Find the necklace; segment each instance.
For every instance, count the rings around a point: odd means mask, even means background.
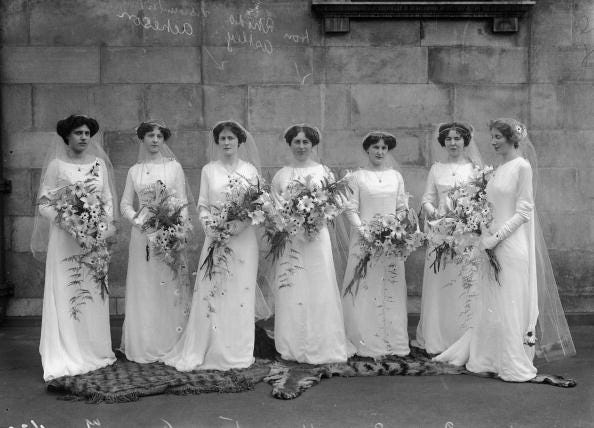
[[[450,163],[448,163],[448,168],[450,171],[452,176],[455,177],[457,174],[460,168],[466,164],[455,164],[458,165],[454,168],[451,167],[452,164]]]
[[[382,174],[384,170],[380,170],[378,171],[374,170],[370,170],[376,177],[377,178],[379,183],[382,183]]]
[[[163,169],[163,178],[165,175],[165,163],[163,159],[162,158],[160,162],[143,162],[143,167],[146,171],[146,175],[151,175],[153,171],[153,169],[158,167],[158,165],[162,165]]]

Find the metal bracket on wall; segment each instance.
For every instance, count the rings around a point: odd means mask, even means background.
[[[4,180],[0,180],[0,193],[5,194],[10,194],[12,191],[12,184],[11,180],[3,179]]]
[[[443,19],[465,18],[469,19],[484,18],[493,18],[493,32],[517,32],[519,28],[518,19],[535,5],[536,0],[510,0],[506,1],[494,0],[470,1],[455,0],[445,1],[369,1],[331,0],[312,0],[312,10],[324,18],[324,32],[350,32],[350,18],[400,18],[405,19],[414,18]]]

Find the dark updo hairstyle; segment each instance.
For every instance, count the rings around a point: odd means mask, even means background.
[[[464,142],[464,147],[468,146],[472,138],[473,128],[471,125],[461,122],[452,122],[448,123],[444,123],[439,127],[437,140],[442,147],[445,147],[445,141],[450,131],[452,130],[456,132],[463,138]]]
[[[165,142],[171,137],[171,132],[169,128],[164,124],[159,122],[153,121],[146,121],[148,122],[143,122],[137,127],[136,132],[137,137],[141,140],[143,140],[146,134],[153,131],[156,127],[161,132]]]
[[[215,144],[219,144],[219,138],[220,134],[224,129],[228,129],[235,135],[238,140],[238,145],[240,145],[246,141],[247,136],[244,130],[236,122],[232,121],[225,121],[219,123],[213,128],[212,132],[214,139]]]
[[[518,148],[521,140],[526,137],[526,127],[522,123],[515,119],[509,118],[500,118],[492,120],[488,123],[489,130],[496,129],[510,142],[513,143],[514,148]]]
[[[94,119],[90,117],[83,115],[70,115],[70,116],[57,122],[56,129],[57,134],[62,138],[65,144],[68,144],[68,138],[73,130],[85,125],[89,128],[91,137],[95,135],[99,131],[99,126],[98,122]]]
[[[306,138],[312,143],[312,147],[318,145],[320,142],[320,136],[319,131],[315,128],[305,124],[301,124],[297,125],[293,125],[285,132],[284,137],[286,143],[290,146],[293,139],[301,132],[303,132]]]
[[[389,151],[395,148],[397,144],[396,138],[391,134],[381,131],[374,131],[366,135],[362,143],[364,151],[368,151],[369,147],[377,143],[382,139],[387,146]]]

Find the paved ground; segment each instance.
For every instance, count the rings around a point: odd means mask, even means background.
[[[207,394],[196,396],[172,396],[162,395],[142,398],[137,402],[122,404],[90,404],[57,400],[56,396],[45,391],[38,352],[39,330],[38,320],[10,322],[0,327],[0,427],[30,428],[103,427],[153,427],[157,428],[204,427],[293,427],[297,428],[352,427],[386,428],[391,427],[594,427],[594,325],[573,326],[572,331],[579,354],[574,358],[559,362],[538,364],[539,371],[575,378],[579,385],[571,390],[544,385],[514,384],[470,376],[339,378],[325,380],[294,401],[280,401],[271,397],[269,385],[259,383],[253,391],[235,394]],[[119,343],[120,327],[113,326],[114,343]]]

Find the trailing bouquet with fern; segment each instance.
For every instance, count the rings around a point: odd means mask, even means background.
[[[82,252],[64,259],[63,262],[74,263],[73,267],[69,268],[71,281],[66,285],[78,287],[76,294],[70,300],[70,315],[78,321],[81,306],[93,299],[91,292],[82,286],[83,282],[83,267],[85,267],[98,287],[100,296],[104,300],[109,293],[108,278],[108,270],[110,259],[110,254],[107,241],[111,220],[108,214],[106,202],[96,186],[96,182],[99,176],[101,167],[100,161],[96,161],[86,174],[84,180],[60,188],[41,198],[38,204],[53,208],[57,213],[55,221],[58,226],[72,236],[81,247]]]
[[[468,181],[454,186],[448,191],[448,202],[445,216],[428,222],[427,240],[434,249],[435,257],[431,266],[436,274],[450,260],[457,264],[464,263],[469,263],[474,248],[478,246],[482,229],[487,228],[493,221],[492,209],[487,200],[486,189],[487,184],[493,174],[493,168],[488,166],[482,169],[475,167],[472,178]],[[492,250],[486,250],[492,270],[497,281],[500,270],[500,265]]]
[[[295,179],[289,185],[280,206],[268,219],[266,230],[266,237],[270,244],[270,249],[267,255],[275,261],[281,257],[290,240],[298,234],[302,234],[309,241],[315,240],[324,226],[328,223],[332,223],[344,208],[344,203],[348,194],[352,192],[349,183],[350,178],[348,174],[340,180],[334,180],[333,176],[325,177],[321,183],[308,174],[303,180]]]
[[[233,253],[228,244],[233,232],[230,227],[232,221],[247,222],[254,226],[262,224],[269,218],[274,209],[269,186],[263,183],[262,179],[258,176],[255,183],[238,173],[237,176],[231,177],[224,192],[225,200],[222,204],[210,207],[210,214],[204,217],[203,221],[208,235],[211,241],[205,258],[199,269],[204,271],[203,277],[212,280],[215,275],[228,273],[228,257]]]
[[[162,181],[158,180],[143,191],[143,206],[136,214],[134,218],[139,218],[143,213],[143,221],[140,229],[147,234],[146,261],[150,260],[151,252],[166,264],[173,272],[176,277],[185,266],[185,251],[189,242],[193,227],[186,213],[187,202],[178,198],[175,191],[168,188]]]
[[[382,257],[400,257],[405,259],[417,248],[421,246],[424,240],[424,234],[419,230],[417,214],[411,209],[406,209],[394,214],[377,214],[368,221],[362,223],[359,242],[361,254],[360,260],[355,267],[353,277],[345,288],[344,295],[350,294],[355,296],[358,292],[360,281],[366,277],[368,269],[373,259],[378,259]]]

